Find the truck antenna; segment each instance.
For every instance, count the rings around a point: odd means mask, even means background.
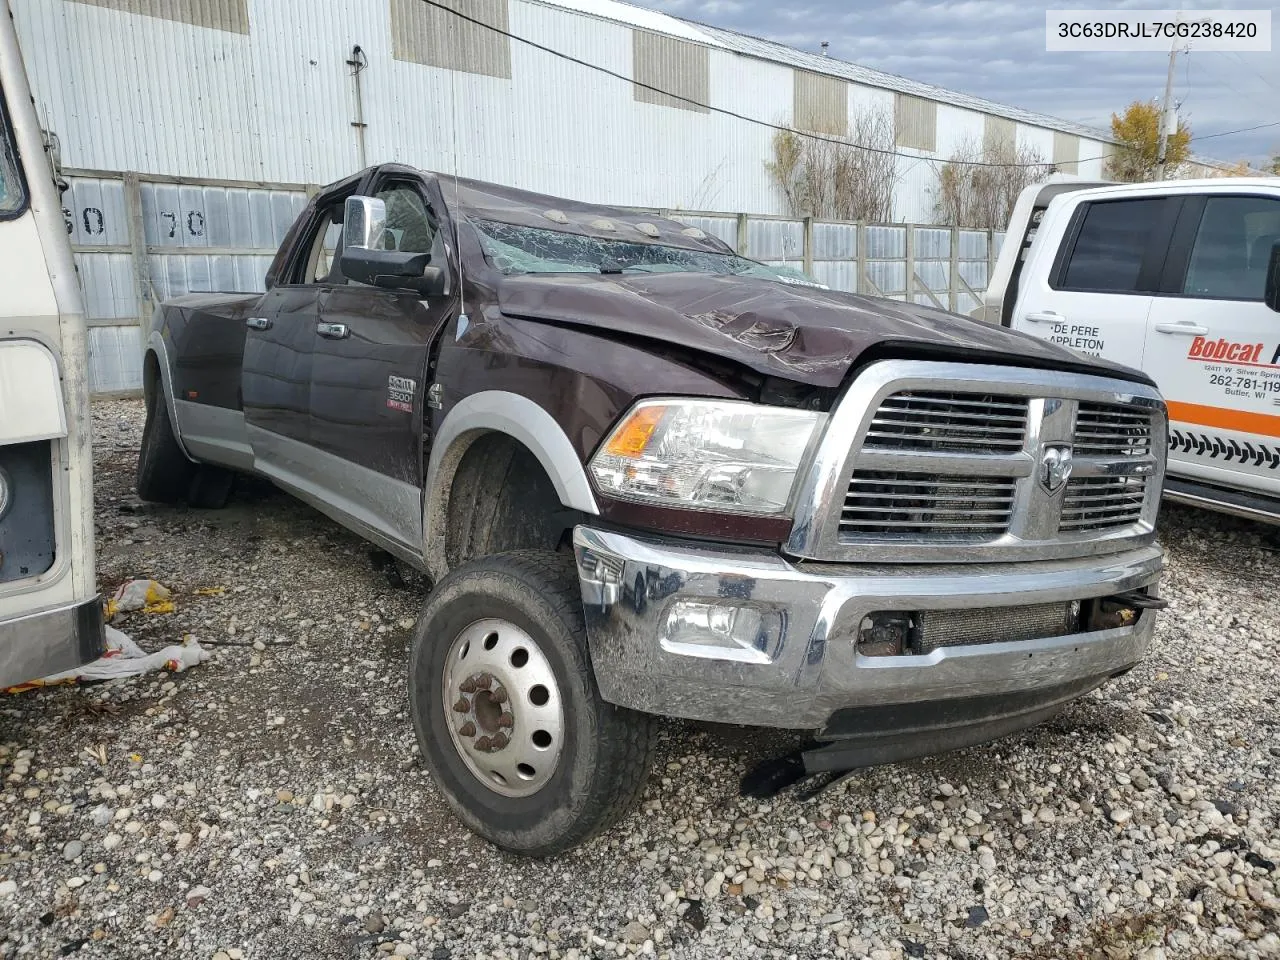
[[[457,119],[456,70],[450,70],[450,86],[452,141],[452,175],[454,191],[454,204],[451,218],[454,237],[454,252],[460,306],[457,324],[457,336],[461,336],[469,323],[466,313],[465,300],[465,283],[461,264],[460,233],[458,222],[461,212],[459,199],[458,154],[458,140],[459,136]],[[450,32],[457,32],[457,18],[450,17]]]

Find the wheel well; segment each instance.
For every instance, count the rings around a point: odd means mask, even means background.
[[[573,526],[572,516],[561,503],[550,477],[532,452],[513,437],[497,432],[484,432],[473,438],[460,459],[450,481],[444,531],[444,559],[449,569],[482,556],[519,549],[558,549]]]

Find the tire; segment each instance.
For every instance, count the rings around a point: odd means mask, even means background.
[[[136,486],[139,497],[144,500],[169,504],[186,503],[196,508],[216,509],[225,506],[234,484],[234,473],[219,467],[195,463],[188,458],[177,443],[162,385],[158,381],[150,399],[139,455]]]
[[[442,579],[428,598],[415,628],[409,663],[410,706],[422,758],[455,815],[472,831],[510,852],[541,857],[564,852],[618,821],[636,803],[646,780],[651,752],[652,718],[602,701],[588,655],[581,600],[572,557],[538,549],[493,555],[460,567]],[[486,750],[482,737],[507,737],[498,749]]]
[[[203,509],[220,509],[226,506],[234,487],[235,475],[232,471],[219,467],[203,464],[197,466],[196,472],[189,485],[186,499],[190,506]]]
[[[142,500],[171,504],[185,502],[198,468],[184,453],[176,441],[162,384],[157,381],[149,399],[147,414],[138,460],[136,486],[138,495]]]

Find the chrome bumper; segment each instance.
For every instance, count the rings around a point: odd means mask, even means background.
[[[1163,550],[1154,544],[1107,557],[997,564],[881,566],[789,561],[770,551],[674,543],[578,526],[574,541],[593,665],[601,695],[609,702],[650,713],[729,723],[814,730],[832,737],[883,734],[883,730],[840,730],[851,714],[874,726],[877,716],[902,717],[901,705],[919,705],[920,729],[943,730],[994,723],[992,736],[1017,728],[1017,715],[1030,722],[1141,660],[1150,643],[1155,617],[1147,610],[1130,626],[1062,637],[940,648],[925,656],[866,657],[856,652],[856,634],[865,615],[884,610],[942,610],[1012,606],[1096,598],[1156,584],[1163,565]],[[748,607],[759,624],[749,643],[710,646],[686,632],[681,640],[671,637],[667,619],[674,604],[681,600]],[[935,709],[938,705],[989,704],[983,709]]]
[[[97,659],[104,652],[104,630],[100,597],[95,597],[90,601],[36,612],[0,621],[0,689],[68,670]]]

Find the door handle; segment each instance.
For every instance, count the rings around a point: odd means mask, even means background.
[[[328,339],[338,340],[347,338],[349,335],[349,329],[347,325],[341,323],[319,322],[316,327],[316,331],[319,335]]]
[[[1158,332],[1166,334],[1190,336],[1195,335],[1207,335],[1209,331],[1207,327],[1193,323],[1169,322],[1158,322],[1154,324],[1154,329]]]
[[[273,325],[272,319],[264,317],[250,317],[245,320],[245,326],[253,330],[264,331],[270,329]]]
[[[1024,319],[1030,322],[1041,323],[1060,323],[1065,322],[1065,317],[1054,311],[1045,311],[1041,312],[1035,312],[1026,314]]]

